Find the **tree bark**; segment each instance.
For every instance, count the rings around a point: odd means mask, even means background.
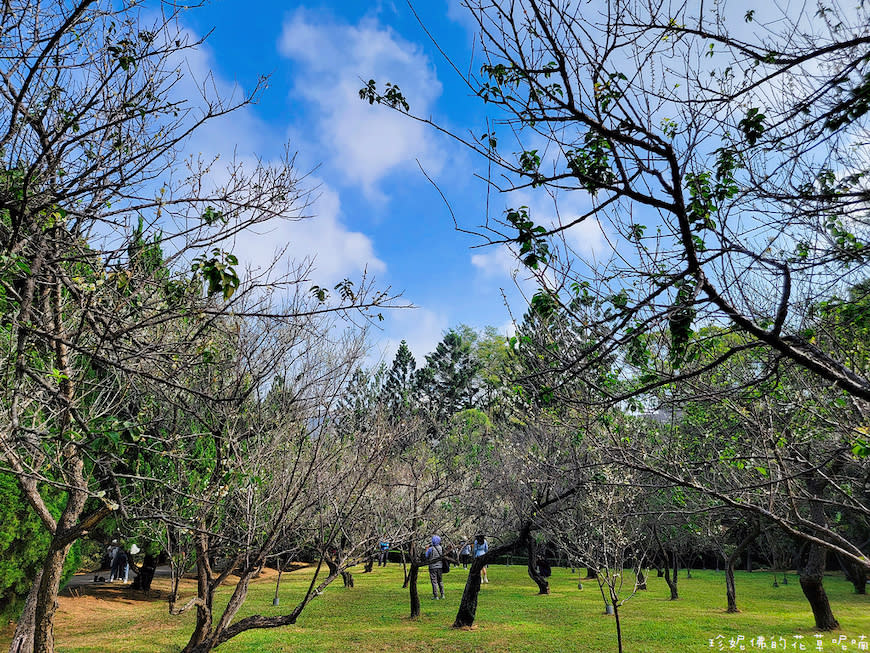
[[[848,560],[844,561],[840,555],[836,555],[837,559],[846,579],[853,584],[856,594],[866,594],[866,590],[867,574],[866,569],[852,563]]]
[[[527,541],[527,547],[528,559],[527,568],[528,574],[538,587],[539,590],[538,595],[546,595],[550,593],[550,589],[548,580],[538,572],[537,563],[537,558],[538,548],[534,538],[530,537]]]
[[[529,536],[531,526],[527,524],[521,531],[517,539],[509,543],[490,549],[487,553],[474,559],[471,566],[455,620],[453,624],[453,628],[471,627],[474,623],[481,584],[480,571],[491,560],[513,549],[516,545],[524,543]]]
[[[809,549],[806,564],[801,571],[800,582],[801,588],[811,607],[814,616],[816,628],[821,631],[828,631],[838,629],[839,624],[832,612],[828,598],[823,586],[823,578],[827,553],[826,549],[817,544],[809,544]],[[819,500],[810,499],[810,517],[813,522],[823,527],[826,521],[823,504]],[[824,489],[824,481],[812,480],[806,484],[813,497],[821,497]]]
[[[727,608],[725,612],[738,614],[739,610],[736,603],[736,590],[734,572],[734,565],[737,560],[744,551],[748,551],[751,544],[757,537],[760,531],[760,526],[756,523],[744,539],[738,545],[727,558],[725,571]]]
[[[208,536],[201,534],[196,543],[197,553],[196,563],[197,567],[197,595],[201,601],[196,607],[196,620],[194,629],[182,653],[191,653],[206,640],[212,630],[213,612],[213,590],[209,563],[207,557],[208,544],[203,540]]]
[[[618,648],[618,653],[623,653],[623,648],[621,626],[621,622],[620,618],[618,600],[612,596],[612,602],[614,613],[617,636]]]
[[[460,602],[460,606],[453,625],[454,628],[471,627],[474,623],[479,593],[481,586],[480,570],[485,566],[487,555],[483,555],[474,559],[470,568],[464,591]]]
[[[418,618],[421,613],[421,606],[418,588],[419,565],[412,561],[406,582],[409,589],[410,609],[410,618]]]
[[[678,558],[675,552],[672,553],[673,575],[671,572],[670,562],[666,562],[664,569],[665,580],[670,592],[670,600],[676,600],[679,598],[678,593],[678,569],[679,567]]]
[[[42,570],[39,570],[29,591],[26,600],[22,613],[17,623],[11,644],[10,643],[9,653],[32,653],[33,649],[33,638],[35,627],[35,615],[37,598],[42,576]]]
[[[801,588],[811,607],[814,616],[816,628],[821,631],[828,631],[838,629],[839,624],[832,612],[829,601],[823,586],[823,575],[814,562],[811,571],[809,562],[807,566],[803,571],[800,577]],[[811,545],[810,558],[824,559],[825,550],[816,545]]]

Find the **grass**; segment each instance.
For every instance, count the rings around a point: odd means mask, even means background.
[[[401,566],[392,565],[369,574],[355,573],[356,588],[346,589],[335,583],[305,609],[296,627],[247,632],[218,649],[226,653],[250,652],[415,651],[461,652],[502,651],[521,652],[616,651],[614,618],[603,614],[602,600],[595,581],[585,581],[583,591],[576,590],[578,575],[562,568],[553,568],[550,596],[539,596],[524,567],[491,566],[489,584],[482,587],[475,628],[462,631],[451,628],[467,574],[457,568],[445,577],[446,601],[430,601],[428,575],[421,573],[422,618],[409,620],[407,591],[401,588]],[[737,598],[741,614],[725,614],[724,574],[711,571],[694,571],[691,580],[680,574],[680,600],[671,602],[664,581],[651,574],[648,591],[638,593],[621,610],[626,653],[686,653],[711,650],[709,640],[723,635],[727,651],[730,639],[742,634],[746,650],[755,650],[748,641],[758,636],[787,638],[790,648],[796,635],[802,635],[807,650],[817,650],[812,616],[794,575],[787,586],[773,587],[771,573],[737,573]],[[166,653],[181,650],[191,631],[194,616],[170,617],[165,600],[159,598],[143,599],[136,593],[119,586],[89,586],[77,597],[62,596],[56,620],[57,651],[69,653],[99,652]],[[842,630],[824,637],[824,651],[842,650],[830,641],[844,634],[849,641],[870,633],[870,598],[853,594],[852,586],[836,574],[826,578],[826,588]],[[248,601],[239,618],[255,612],[274,614],[290,609],[313,573],[307,568],[282,576],[280,607],[272,607],[275,577],[272,573],[252,585]],[[12,631],[8,628],[0,634],[0,649],[7,648]],[[165,593],[168,583],[158,578],[154,585]],[[858,651],[857,644],[846,650]]]

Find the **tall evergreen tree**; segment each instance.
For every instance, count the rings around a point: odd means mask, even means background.
[[[469,327],[460,327],[459,330],[449,330],[433,352],[426,356],[427,365],[418,374],[418,383],[423,401],[425,402],[433,419],[442,422],[458,411],[474,407],[480,390],[478,374],[481,364],[473,354],[474,333]]]
[[[401,421],[413,411],[416,391],[415,375],[416,371],[416,361],[405,340],[402,340],[387,374],[387,378],[383,390],[383,400],[386,405],[390,418],[397,421]]]

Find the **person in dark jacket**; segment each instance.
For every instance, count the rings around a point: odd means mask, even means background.
[[[442,576],[443,569],[442,560],[444,552],[441,543],[441,538],[437,535],[432,535],[431,544],[427,549],[425,553],[426,560],[429,560],[429,571],[433,594],[433,600],[444,599],[443,577]]]

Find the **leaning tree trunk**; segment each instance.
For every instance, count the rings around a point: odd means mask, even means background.
[[[87,495],[78,488],[86,486],[82,474],[84,463],[78,457],[71,465],[70,474],[78,487],[68,490],[66,505],[58,522],[48,550],[37,590],[34,615],[33,648],[34,653],[54,653],[53,619],[57,606],[57,602],[64,563],[71,547],[82,527],[97,523],[110,511],[102,509],[79,524],[79,519],[84,509]]]
[[[829,631],[839,628],[839,624],[832,612],[828,598],[823,586],[823,577],[825,566],[827,550],[815,543],[810,543],[806,564],[801,571],[800,580],[801,588],[810,605],[814,615],[816,628],[821,631]],[[814,498],[810,503],[810,519],[819,526],[824,527],[826,520],[823,503]],[[808,488],[814,497],[821,497],[824,487],[824,481],[812,480],[807,483]]]
[[[481,582],[480,573],[481,569],[499,556],[512,550],[516,545],[524,543],[529,536],[531,525],[527,524],[520,532],[519,537],[512,542],[490,549],[487,553],[474,559],[471,566],[455,620],[453,624],[453,628],[471,627],[474,623]]]
[[[34,625],[34,653],[52,653],[54,649],[53,619],[57,606],[57,600],[64,562],[71,544],[55,549],[53,541],[43,567],[43,571],[37,591]]]
[[[550,589],[548,580],[538,572],[537,563],[537,544],[531,536],[527,542],[527,549],[528,557],[527,570],[530,577],[537,585],[539,590],[538,595],[546,595],[550,593]]]
[[[485,566],[488,554],[485,554],[474,559],[470,568],[464,591],[460,602],[460,606],[453,625],[454,628],[469,627],[473,625],[476,615],[476,611],[481,584],[480,570]]]
[[[839,624],[832,612],[829,601],[823,586],[823,575],[825,564],[826,550],[819,545],[811,544],[806,565],[801,571],[800,580],[801,588],[810,605],[814,615],[816,628],[821,631],[827,631],[839,628]]]

